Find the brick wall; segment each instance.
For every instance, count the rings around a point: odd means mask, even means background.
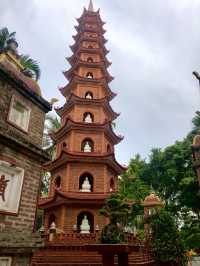
[[[0,123],[4,125],[5,129],[6,130],[13,129],[26,140],[34,144],[39,147],[41,147],[42,143],[42,138],[44,125],[45,113],[37,106],[29,100],[20,94],[9,84],[0,80]],[[8,123],[7,122],[8,115],[11,101],[13,95],[17,96],[21,101],[24,104],[31,108],[30,120],[29,125],[28,134]]]
[[[0,122],[2,133],[11,130],[15,133],[16,142],[20,137],[20,141],[34,144],[39,148],[41,148],[45,114],[43,111],[28,99],[24,97],[19,93],[9,84],[0,80]],[[12,148],[0,139],[0,156],[1,160],[6,161],[14,161],[16,166],[24,169],[24,179],[21,196],[21,199],[19,207],[19,211],[17,215],[0,214],[0,223],[5,226],[11,228],[32,230],[34,225],[35,213],[36,209],[38,192],[40,179],[42,170],[41,167],[40,156],[35,156],[27,151],[27,156],[23,147],[17,144]],[[12,125],[7,122],[7,119],[11,100],[13,95],[20,99],[22,103],[30,107],[31,111],[28,133],[25,133],[19,129]]]
[[[20,152],[15,151],[9,148],[4,145],[0,144],[0,156],[7,157],[15,160],[17,166],[24,169],[24,181],[22,190],[20,206],[19,207],[19,211],[18,215],[14,216],[9,215],[1,214],[0,215],[1,224],[5,224],[7,227],[28,229],[33,230],[37,200],[38,190],[41,173],[41,167],[39,163],[30,157],[25,155],[20,154]]]

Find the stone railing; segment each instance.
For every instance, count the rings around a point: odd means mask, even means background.
[[[46,242],[46,244],[53,245],[57,244],[60,245],[78,245],[76,244],[82,245],[98,243],[99,242],[100,234],[98,233],[82,234],[74,232],[75,233],[58,233],[60,234],[54,233],[49,233],[49,234],[45,236]]]
[[[69,233],[62,233],[64,232],[59,233],[55,231],[51,232],[48,232],[50,233],[43,235],[46,245],[62,245],[84,245],[100,243],[100,232],[98,232],[87,234],[83,234],[75,232]],[[126,233],[125,236],[125,242],[130,245],[144,246],[142,245],[144,245],[142,241],[137,238],[134,234]]]

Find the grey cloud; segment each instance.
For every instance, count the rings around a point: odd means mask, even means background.
[[[94,5],[101,8],[102,19],[108,23],[104,26],[107,30],[106,37],[109,41],[107,45],[111,52],[108,57],[113,63],[109,70],[116,77],[110,87],[119,94],[112,102],[113,109],[122,114],[117,121],[117,132],[125,136],[124,141],[116,147],[116,155],[120,162],[128,162],[132,155],[138,152],[146,157],[152,147],[164,147],[185,136],[191,128],[191,120],[199,106],[200,97],[197,83],[190,74],[194,69],[198,70],[200,62],[199,47],[200,39],[199,30],[200,20],[199,15],[200,5],[199,1],[181,0],[154,0],[150,1],[142,0],[114,0],[110,1],[104,0],[94,0]],[[84,5],[87,6],[88,1],[84,0],[69,1],[63,0],[56,1],[50,0],[14,0],[2,0],[0,4],[0,25],[8,26],[10,30],[15,30],[23,52],[29,54],[40,62],[42,70],[42,77],[40,83],[47,98],[58,97],[63,104],[63,100],[57,88],[67,83],[61,72],[69,67],[65,59],[71,52],[68,46],[73,43],[72,36],[75,32],[73,27],[76,23],[75,18],[80,16]]]

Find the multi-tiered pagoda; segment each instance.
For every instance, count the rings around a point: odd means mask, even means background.
[[[60,90],[62,94],[66,99],[64,106],[56,110],[61,119],[61,127],[56,133],[52,134],[52,138],[56,144],[56,158],[45,165],[47,171],[51,172],[51,182],[49,195],[47,199],[40,201],[39,207],[44,209],[45,223],[46,232],[52,225],[59,229],[66,234],[74,231],[84,234],[88,234],[102,229],[107,222],[105,218],[99,215],[99,210],[110,193],[116,190],[117,184],[117,178],[125,169],[116,161],[114,153],[114,146],[122,140],[122,137],[116,135],[113,130],[112,123],[118,116],[111,107],[110,102],[115,96],[109,87],[109,83],[113,80],[107,69],[111,64],[106,57],[109,51],[104,47],[107,41],[104,37],[105,30],[103,28],[104,23],[100,17],[99,11],[95,12],[93,7],[92,0],[90,2],[88,10],[84,9],[82,16],[78,19],[78,25],[76,27],[77,34],[73,37],[75,42],[71,47],[73,55],[67,59],[72,67],[63,74],[69,81],[67,85]]]

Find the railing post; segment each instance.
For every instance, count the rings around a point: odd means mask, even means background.
[[[122,253],[118,253],[118,266],[128,266],[128,253],[126,252]]]
[[[56,233],[56,226],[54,222],[53,222],[50,227],[49,232],[49,242],[52,242],[54,240]]]

